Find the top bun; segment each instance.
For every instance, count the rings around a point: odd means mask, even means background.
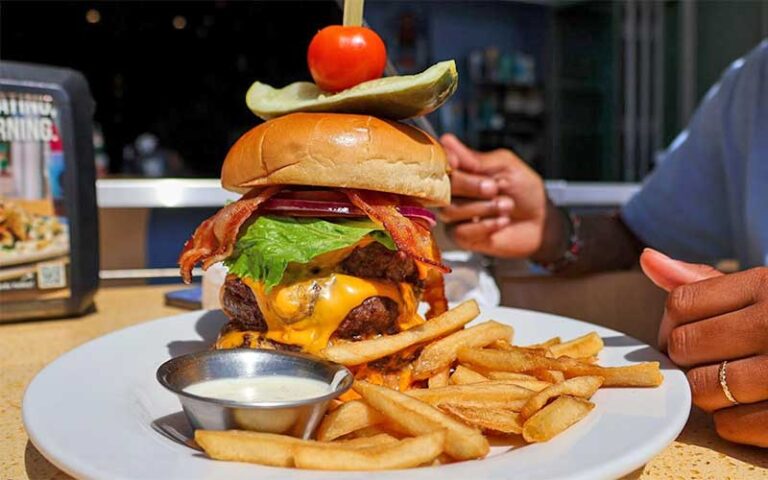
[[[232,146],[223,164],[221,176],[222,186],[227,190],[244,193],[255,187],[274,185],[299,185],[364,189],[398,194],[419,199],[424,205],[446,205],[450,203],[450,185],[445,154],[438,142],[422,131],[410,126],[365,115],[322,113],[295,113],[267,121],[246,133]]]

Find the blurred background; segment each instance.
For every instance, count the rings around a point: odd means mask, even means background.
[[[574,0],[490,1],[404,1],[366,0],[365,18],[386,42],[390,58],[402,73],[417,72],[440,60],[455,58],[459,67],[459,90],[449,103],[430,118],[439,132],[453,132],[477,149],[510,148],[547,178],[551,197],[560,205],[580,209],[612,209],[626,201],[653,166],[656,156],[685,125],[699,100],[727,66],[768,35],[768,2],[743,0],[578,1]],[[230,197],[218,189],[218,171],[231,143],[260,121],[245,107],[244,94],[255,79],[276,86],[311,78],[306,65],[306,49],[314,33],[324,26],[341,22],[341,10],[335,1],[193,1],[26,2],[5,0],[0,7],[0,55],[2,59],[69,67],[84,72],[97,103],[94,138],[99,185],[102,279],[125,279],[133,269],[156,268],[152,281],[176,275],[173,268],[181,245],[197,224]],[[517,281],[521,266],[496,266],[496,276],[502,284],[502,303],[531,306],[538,294],[550,310],[592,320],[590,305],[580,315],[552,304],[553,299],[580,295],[570,286],[528,291],[529,286],[544,279]],[[607,286],[636,280],[611,277],[584,285],[604,296]],[[630,299],[616,297],[617,309]]]

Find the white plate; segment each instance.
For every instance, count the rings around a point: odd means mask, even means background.
[[[302,471],[214,461],[157,433],[152,426],[154,420],[171,423],[179,419],[180,406],[175,396],[163,389],[155,380],[155,369],[169,357],[209,348],[225,319],[219,311],[197,311],[141,324],[98,338],[60,357],[37,375],[26,391],[23,404],[23,419],[29,437],[42,454],[60,468],[75,477],[109,479],[190,479],[197,478],[322,480],[360,478],[361,473]],[[593,397],[597,407],[584,420],[549,442],[513,448],[495,446],[489,458],[438,467],[365,474],[365,478],[423,480],[438,478],[443,480],[479,478],[490,479],[590,479],[615,478],[636,469],[658,453],[681,432],[690,411],[690,392],[684,375],[661,354],[646,345],[621,333],[570,319],[536,312],[504,308],[484,309],[483,316],[515,326],[515,343],[533,343],[557,335],[567,340],[596,329],[607,345],[600,358],[603,365],[625,365],[633,362],[654,360],[661,361],[665,380],[659,389],[602,389]]]

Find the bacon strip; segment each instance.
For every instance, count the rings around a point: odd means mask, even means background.
[[[448,302],[445,295],[445,286],[443,273],[434,269],[429,269],[424,283],[423,300],[428,303],[429,309],[426,314],[426,318],[429,319],[444,313],[448,310]],[[441,261],[440,251],[433,237],[431,239],[433,255],[436,260]]]
[[[185,244],[178,261],[182,278],[185,283],[191,283],[193,267],[201,260],[204,269],[215,263],[224,259],[231,254],[240,228],[243,224],[258,208],[260,204],[280,191],[280,187],[271,187],[263,190],[250,192],[238,200],[227,205],[200,224],[191,237]]]
[[[428,228],[403,216],[396,208],[398,201],[394,195],[377,192],[347,189],[343,191],[355,206],[364,212],[373,220],[383,225],[392,238],[398,249],[412,257],[418,264],[426,269],[424,299],[430,307],[426,317],[431,318],[447,311],[448,307],[445,295],[443,273],[450,272],[450,268],[442,264],[439,250]]]
[[[353,204],[373,220],[381,224],[389,233],[398,249],[424,265],[446,273],[450,272],[450,268],[442,264],[438,257],[436,260],[430,231],[403,216],[396,208],[398,201],[395,195],[377,192],[349,189],[345,189],[344,192]]]

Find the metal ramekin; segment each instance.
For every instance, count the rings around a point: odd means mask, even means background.
[[[271,350],[230,349],[206,351],[180,356],[163,363],[157,370],[157,379],[166,388],[177,395],[193,428],[212,430],[240,429],[290,435],[301,438],[310,438],[327,409],[329,401],[346,392],[353,384],[353,374],[343,366],[301,354],[282,352]],[[198,396],[184,391],[187,386],[204,381],[225,378],[252,377],[282,375],[315,379],[326,382],[332,386],[332,391],[324,396],[294,401],[270,402],[239,402]]]

